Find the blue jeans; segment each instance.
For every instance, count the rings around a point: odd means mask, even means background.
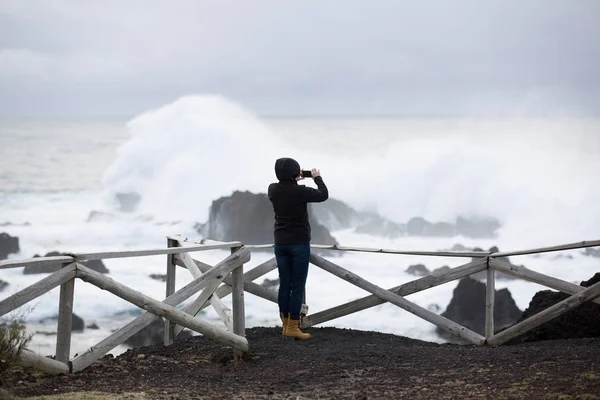
[[[293,317],[299,318],[302,305],[308,271],[310,251],[310,241],[302,244],[275,244],[274,251],[278,267],[280,282],[278,297],[279,311],[285,315],[289,314]]]

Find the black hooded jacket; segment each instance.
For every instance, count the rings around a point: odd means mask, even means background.
[[[296,178],[300,172],[300,166],[296,161],[290,158],[279,158],[275,164],[275,171],[279,182],[269,185],[268,196],[273,205],[275,214],[274,237],[274,244],[299,244],[309,242],[311,238],[311,230],[308,218],[307,202],[322,202],[328,199],[328,190],[321,177],[315,177],[314,181],[318,188],[316,189],[297,184]]]

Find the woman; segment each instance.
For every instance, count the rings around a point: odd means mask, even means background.
[[[304,177],[298,162],[290,158],[279,158],[275,164],[275,172],[279,182],[271,184],[268,189],[268,196],[273,205],[275,214],[274,237],[274,250],[278,267],[280,282],[278,297],[279,310],[283,325],[283,337],[302,339],[310,339],[310,334],[302,332],[299,327],[300,314],[308,270],[310,251],[311,230],[308,217],[307,202],[322,202],[328,199],[328,191],[318,169],[312,169],[311,176],[317,186],[317,190],[296,183]]]

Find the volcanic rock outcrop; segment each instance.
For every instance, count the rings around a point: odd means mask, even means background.
[[[209,214],[209,219],[206,223],[197,225],[196,230],[205,237],[221,241],[240,241],[245,244],[262,244],[273,243],[274,215],[272,205],[265,194],[254,194],[250,192],[235,191],[232,196],[219,198],[212,203]],[[337,244],[336,240],[332,237],[328,229],[315,219],[311,207],[309,211],[309,219],[311,226],[312,243],[330,245]]]
[[[569,311],[510,341],[510,343],[517,343],[543,340],[560,339],[600,337],[600,304],[587,302]],[[570,296],[564,293],[547,290],[536,292],[527,309],[523,312],[522,317],[516,322],[520,322],[535,315],[540,312]],[[596,283],[600,282],[600,273],[596,273],[590,280],[581,282],[579,286],[588,287]]]
[[[8,234],[4,232],[0,234],[0,260],[3,260],[7,258],[9,254],[15,254],[20,252],[19,239],[18,237],[13,237]]]
[[[468,277],[460,280],[457,287],[454,290],[452,299],[446,309],[441,315],[481,335],[485,335],[485,321],[486,285],[474,279]],[[508,289],[502,289],[495,292],[494,313],[494,326],[496,332],[512,325],[521,317],[522,313],[516,305]],[[463,343],[460,339],[437,327],[437,333],[443,338],[451,342],[458,343]]]

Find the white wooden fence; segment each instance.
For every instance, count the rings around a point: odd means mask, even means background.
[[[239,242],[224,243],[211,241],[192,241],[176,235],[168,237],[168,249],[161,249],[72,255],[0,262],[0,269],[60,262],[63,268],[33,285],[0,302],[0,317],[58,286],[61,285],[56,352],[55,359],[40,356],[28,350],[23,351],[21,362],[25,365],[32,365],[46,372],[55,374],[82,370],[158,318],[165,318],[165,345],[171,344],[174,337],[186,327],[233,347],[236,359],[241,357],[250,350],[244,332],[245,323],[244,290],[277,305],[277,293],[253,282],[277,267],[274,257],[243,274],[243,264],[249,261],[252,250],[273,248],[273,245],[244,246]],[[389,254],[471,258],[475,259],[441,274],[433,274],[387,289],[378,286],[348,270],[314,253],[309,257],[312,264],[372,294],[371,295],[304,317],[301,323],[304,328],[316,325],[388,302],[397,306],[473,344],[499,345],[532,329],[588,301],[600,304],[600,282],[587,288],[502,261],[502,257],[569,250],[600,246],[600,239],[550,247],[510,252],[431,252],[335,246],[311,245],[313,249]],[[69,360],[72,309],[75,277],[89,282],[148,311],[74,359]],[[405,296],[472,275],[485,269],[487,273],[485,337],[408,300]],[[495,271],[499,271],[572,295],[563,301],[499,333],[494,333],[494,313]],[[114,281],[81,265],[78,261],[87,260],[146,256],[167,254],[166,299],[161,302]],[[189,253],[222,248],[231,248],[232,254],[216,265],[212,266],[192,258]],[[215,309],[228,329],[224,329],[197,318],[197,312],[210,305]],[[194,281],[175,293],[175,273],[177,265],[184,267],[192,274]],[[202,291],[194,301],[181,310],[174,308],[199,291]],[[231,311],[220,298],[233,294]]]

